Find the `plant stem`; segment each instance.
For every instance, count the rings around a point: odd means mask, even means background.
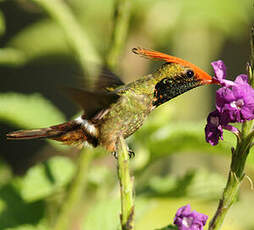
[[[88,74],[89,77],[94,73],[94,68],[91,68],[91,62],[100,62],[100,58],[96,51],[91,44],[85,31],[80,25],[65,2],[60,0],[29,0],[32,2],[36,3],[46,11],[51,17],[57,23],[61,26],[69,44],[78,60],[85,74]]]
[[[221,226],[228,211],[231,206],[236,200],[239,190],[240,185],[244,177],[244,168],[245,164],[249,151],[250,145],[249,138],[246,138],[237,144],[236,150],[232,152],[232,158],[231,165],[226,186],[224,190],[222,198],[219,203],[219,205],[215,214],[209,225],[209,230],[216,230],[220,229]]]
[[[80,158],[78,161],[79,163],[75,178],[68,192],[67,197],[64,202],[61,210],[60,214],[59,214],[54,227],[53,230],[69,230],[70,228],[71,222],[73,218],[71,218],[75,211],[81,206],[79,205],[83,198],[87,183],[87,177],[91,161],[92,161],[94,155],[93,151],[86,149],[80,153]]]
[[[130,6],[131,1],[129,0],[116,0],[115,2],[115,6],[113,24],[113,29],[114,27],[112,34],[111,42],[108,54],[106,61],[107,65],[111,70],[115,70],[118,63],[119,57],[126,40],[127,30],[128,32],[129,19],[131,4]]]
[[[129,166],[129,159],[128,148],[124,139],[122,136],[120,136],[117,144],[118,166],[118,176],[120,185],[121,201],[121,213],[120,218],[122,229],[123,230],[133,230],[134,228],[134,208],[133,187],[133,180],[135,179],[130,177]]]
[[[240,140],[238,140],[237,144],[236,149],[232,151],[232,156],[230,169],[226,186],[224,190],[222,198],[219,203],[218,207],[214,216],[209,225],[209,230],[219,230],[229,209],[236,200],[239,190],[241,183],[245,175],[244,173],[244,169],[246,161],[251,145],[254,133],[253,132],[253,121],[243,122],[241,136]],[[251,63],[248,70],[249,77],[252,87],[254,83],[253,78],[254,53],[253,44],[254,46],[254,30],[252,27],[251,42]]]
[[[128,148],[123,137],[121,135],[118,140],[117,146],[118,164],[118,176],[120,185],[121,201],[121,213],[120,218],[122,230],[134,230],[134,216],[133,181],[134,179],[130,177],[129,166],[129,159]],[[108,54],[106,58],[106,63],[110,70],[114,71],[118,64],[119,57],[125,42],[129,23],[130,7],[130,0],[115,0],[112,36]]]
[[[249,74],[250,82],[253,88],[254,86],[254,25],[251,30],[251,36],[250,43],[251,49],[250,64],[248,74]]]

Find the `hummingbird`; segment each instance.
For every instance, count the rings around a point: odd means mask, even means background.
[[[80,147],[87,145],[94,147],[101,146],[111,153],[116,153],[116,144],[120,135],[126,138],[130,136],[140,128],[149,114],[160,105],[185,92],[199,86],[216,83],[209,74],[193,64],[180,58],[172,56],[156,51],[140,48],[133,48],[132,51],[139,56],[155,60],[160,60],[165,62],[155,71],[128,84],[124,84],[115,74],[99,76],[96,85],[93,89],[79,89],[71,88],[69,90],[74,100],[76,100],[83,110],[83,114],[75,119],[64,123],[45,128],[15,131],[7,134],[7,139],[14,140],[20,140],[44,138],[52,139],[63,143],[64,144]],[[130,156],[134,153],[130,150]]]

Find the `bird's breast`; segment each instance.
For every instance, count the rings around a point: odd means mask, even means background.
[[[101,123],[100,130],[100,135],[102,140],[107,138],[114,139],[118,137],[119,135],[123,135],[125,138],[129,136],[139,129],[142,125],[147,116],[152,110],[152,101],[150,97],[146,95],[140,95],[133,92],[128,94],[121,97],[118,102],[112,105],[108,112],[103,119]]]

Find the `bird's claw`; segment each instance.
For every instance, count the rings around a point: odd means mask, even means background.
[[[112,154],[116,160],[118,160],[118,156],[117,151],[113,151],[115,152],[112,152]]]
[[[128,150],[129,159],[136,157],[135,156],[135,152],[133,150],[129,149]]]
[[[131,159],[135,157],[135,152],[133,150],[129,149],[128,148],[128,153],[129,159]],[[118,155],[117,151],[114,151],[112,154],[117,161],[118,159]]]

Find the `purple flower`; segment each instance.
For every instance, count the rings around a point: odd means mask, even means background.
[[[212,62],[211,64],[214,70],[215,74],[214,78],[213,79],[214,81],[219,83],[222,86],[228,86],[232,85],[232,81],[227,80],[225,79],[226,77],[226,67],[223,61],[221,60],[217,60],[219,61]]]
[[[203,226],[205,225],[208,218],[208,216],[201,213],[196,212],[195,210],[191,212],[191,208],[189,204],[180,208],[179,208],[175,216],[174,220],[174,224],[178,226],[178,230],[203,230]]]
[[[254,91],[252,87],[247,83],[238,83],[231,87],[223,87],[216,91],[216,107],[218,111],[220,111],[222,117],[225,124],[226,123],[243,122],[247,120],[251,120],[254,119]]]
[[[216,111],[211,112],[208,117],[207,120],[207,124],[205,128],[206,141],[212,145],[217,145],[220,139],[223,140],[223,129],[225,129],[234,133],[237,135],[239,134],[239,130],[236,128],[230,125],[228,125],[225,121],[227,120],[221,114],[218,110],[214,110]]]
[[[254,120],[254,90],[248,83],[248,78],[246,74],[242,74],[237,77],[234,82],[225,79],[226,75],[226,68],[222,60],[220,60],[212,63],[215,73],[214,82],[218,82],[222,87],[216,91],[216,111],[210,113],[207,119],[207,124],[205,129],[206,137],[206,141],[212,145],[218,144],[219,139],[223,139],[223,129],[226,129],[237,134],[239,133],[238,129],[228,124],[230,123],[243,122],[249,120]]]
[[[220,114],[216,109],[215,111],[210,113],[207,119],[207,124],[205,128],[206,140],[206,141],[212,145],[217,145],[219,140],[219,139],[223,140],[223,131],[220,119]]]
[[[245,74],[240,74],[240,76],[239,74],[235,80],[235,83],[239,84],[243,84],[247,83],[248,85],[248,76]]]
[[[220,82],[222,82],[226,77],[226,67],[223,61],[221,60],[217,60],[219,61],[212,62],[211,64],[214,70],[215,74],[215,78]]]

